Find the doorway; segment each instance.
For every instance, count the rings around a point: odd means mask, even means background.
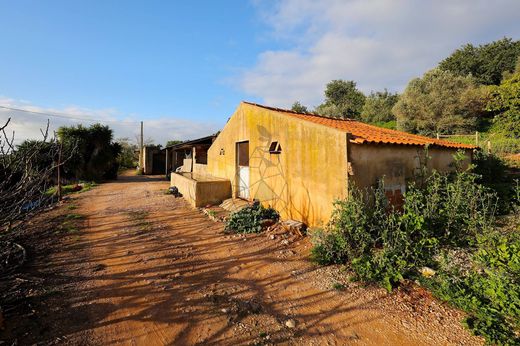
[[[243,142],[238,142],[236,149],[237,174],[238,182],[237,187],[238,193],[238,197],[245,199],[250,199],[249,188],[250,184],[249,155],[249,141],[245,141]]]

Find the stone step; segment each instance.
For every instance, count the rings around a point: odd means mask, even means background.
[[[219,206],[219,207],[230,212],[235,212],[240,210],[249,205],[251,204],[247,201],[242,199],[236,198],[231,198],[223,201]]]

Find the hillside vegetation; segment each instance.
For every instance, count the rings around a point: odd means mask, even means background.
[[[382,127],[391,128],[433,137],[437,136],[455,141],[479,145],[484,149],[500,155],[520,153],[520,41],[504,38],[487,44],[476,46],[468,43],[443,60],[433,69],[425,72],[423,76],[410,80],[402,94],[392,93],[385,89],[381,91],[373,91],[367,96],[357,88],[356,81],[334,80],[326,85],[324,93],[324,102],[311,110],[297,101],[293,106],[293,111],[318,113],[324,116],[356,119]],[[475,140],[475,132],[479,132],[479,141]]]

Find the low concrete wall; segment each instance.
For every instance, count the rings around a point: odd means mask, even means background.
[[[185,199],[194,207],[202,207],[208,205],[220,204],[222,201],[231,197],[231,184],[229,180],[203,175],[188,173],[181,174],[177,173],[173,173],[171,176],[171,186],[176,186]]]

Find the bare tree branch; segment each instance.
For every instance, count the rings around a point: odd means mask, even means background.
[[[44,131],[40,129],[43,140],[29,142],[24,148],[14,146],[14,133],[10,139],[7,134],[7,129],[11,118],[0,128],[0,230],[5,229],[9,230],[14,222],[22,220],[56,201],[56,197],[48,193],[49,188],[55,185],[58,166],[57,161],[59,146],[56,137],[49,139],[49,120]],[[72,154],[71,152],[62,160],[62,164],[68,161]]]

